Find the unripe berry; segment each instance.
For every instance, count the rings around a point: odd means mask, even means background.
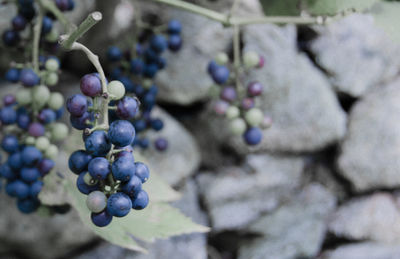
[[[243,57],[243,60],[245,67],[250,68],[255,67],[259,64],[260,60],[260,58],[259,54],[253,51],[249,51],[245,53]]]
[[[46,70],[53,72],[59,71],[58,70],[59,68],[59,64],[57,60],[53,58],[51,58],[46,61],[45,66]]]
[[[39,85],[39,86],[34,87],[32,93],[33,98],[33,102],[37,105],[37,107],[41,108],[47,103],[50,98],[50,91],[47,87],[43,85]]]
[[[46,85],[51,86],[53,86],[57,84],[58,83],[59,77],[57,73],[55,72],[50,72],[52,73],[48,73],[45,79],[45,81]]]
[[[45,156],[48,158],[55,160],[57,158],[58,154],[58,150],[57,146],[54,145],[50,145],[46,151],[45,152]]]
[[[86,184],[90,186],[93,186],[97,184],[99,182],[91,176],[89,172],[88,172],[84,175],[84,179],[83,179]]]
[[[57,92],[53,92],[55,93],[51,93],[49,100],[47,104],[49,108],[53,110],[57,110],[64,106],[64,98],[62,94]]]
[[[86,202],[86,204],[89,210],[92,212],[98,213],[102,211],[106,208],[107,204],[107,198],[103,192],[99,191],[92,191],[88,196]]]
[[[224,101],[220,100],[221,101],[217,101],[214,106],[214,111],[215,109],[216,114],[220,115],[224,115],[229,107],[229,103],[228,103]]]
[[[36,148],[37,148],[42,151],[45,151],[48,147],[49,149],[50,143],[50,142],[47,137],[41,136],[36,139],[36,143],[35,144]]]
[[[252,108],[245,114],[245,118],[248,124],[252,126],[256,126],[260,125],[263,120],[264,116],[262,111],[260,109],[256,108]]]
[[[32,101],[32,97],[31,90],[27,89],[23,88],[25,89],[20,89],[16,94],[16,100],[18,104],[18,105],[23,106],[30,104]]]
[[[29,137],[26,137],[25,142],[27,145],[34,145],[36,141],[37,140],[33,137],[31,136],[27,136]]]
[[[109,93],[111,98],[115,100],[118,100],[122,98],[125,94],[125,88],[123,84],[119,81],[115,81],[117,80],[110,82],[107,87],[108,89],[108,93]]]
[[[53,27],[51,31],[45,35],[46,42],[47,41],[53,43],[57,42],[57,41],[59,37],[59,33],[56,28]]]
[[[226,112],[226,115],[228,119],[232,119],[236,118],[240,115],[240,111],[238,107],[234,106],[230,106]]]
[[[263,129],[267,129],[267,128],[271,127],[273,122],[271,117],[267,115],[265,115],[263,121],[262,120],[261,126]]]
[[[236,118],[230,122],[230,131],[235,135],[242,135],[246,130],[246,125],[245,121],[241,118]]]
[[[220,65],[226,65],[228,63],[229,59],[228,55],[226,53],[222,52],[221,52],[217,54],[215,58],[215,62]]]
[[[68,135],[68,128],[65,124],[61,123],[56,123],[52,125],[51,130],[51,137],[53,141],[60,141],[65,139]]]

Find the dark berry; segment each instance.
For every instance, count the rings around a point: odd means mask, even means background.
[[[128,181],[134,175],[135,171],[135,165],[134,161],[133,156],[131,157],[121,157],[114,161],[112,165],[112,173],[115,179],[118,180],[125,182]]]
[[[182,29],[182,25],[181,25],[180,21],[176,20],[170,20],[168,24],[168,26],[167,30],[169,34],[180,34]]]
[[[80,150],[73,152],[70,157],[68,162],[69,168],[73,173],[78,174],[78,175],[84,171],[88,170],[88,165],[91,160],[92,160],[92,156],[84,151],[85,150]]]
[[[147,192],[143,190],[141,190],[135,198],[132,203],[132,208],[136,210],[141,210],[148,206],[149,200],[149,198]]]
[[[150,175],[150,171],[149,169],[144,163],[140,162],[136,162],[135,164],[136,168],[135,175],[140,179],[142,183],[144,183],[148,180]]]
[[[122,54],[121,50],[117,47],[116,46],[113,46],[109,47],[109,48],[107,52],[107,58],[111,61],[118,61],[122,58]]]
[[[102,89],[101,80],[96,75],[92,74],[88,74],[83,77],[82,78],[80,82],[80,88],[83,94],[90,97],[94,97],[98,96],[102,93]]]
[[[20,79],[20,70],[15,68],[12,68],[8,70],[5,75],[5,79],[8,81],[15,83],[19,81]]]
[[[26,146],[22,151],[22,160],[23,164],[29,167],[29,166],[33,166],[37,164],[42,158],[42,154],[36,147],[30,146]]]
[[[20,41],[20,37],[18,33],[19,32],[17,32],[13,30],[5,30],[2,36],[3,41],[6,46],[10,46],[11,47],[16,45]]]
[[[105,131],[97,130],[92,133],[86,138],[85,143],[85,147],[87,151],[95,156],[105,156],[109,152],[111,148],[111,144],[109,140]]]
[[[116,114],[122,119],[132,119],[135,117],[139,110],[139,105],[137,100],[133,98],[127,96],[117,102],[117,107]]]
[[[224,87],[221,92],[220,97],[221,99],[226,101],[229,102],[233,102],[237,97],[236,89],[234,87],[228,86],[229,87]]]
[[[262,132],[259,128],[255,127],[251,128],[250,128],[244,133],[243,137],[245,141],[248,145],[256,145],[260,143],[262,139]]]
[[[163,52],[166,48],[167,46],[167,42],[164,36],[160,35],[154,35],[150,40],[150,47],[155,51],[158,53],[159,53]]]
[[[171,35],[168,40],[168,47],[170,50],[175,52],[176,51],[180,50],[182,46],[182,39],[180,35]]]
[[[25,29],[27,22],[26,18],[25,17],[21,15],[16,15],[12,20],[12,25],[14,30],[17,31],[21,31]]]
[[[68,98],[67,103],[67,109],[70,113],[72,116],[79,117],[83,115],[87,110],[88,106],[86,97],[80,94],[76,94]]]
[[[131,123],[129,121],[123,120],[118,120],[111,123],[108,133],[108,138],[111,142],[112,143],[117,146],[126,146],[130,145],[133,141],[135,137],[135,130]]]
[[[113,194],[108,198],[107,205],[107,211],[110,215],[118,217],[123,217],[127,215],[130,211],[132,207],[132,203],[131,200],[128,195],[127,195],[123,193],[119,192]]]
[[[98,227],[104,227],[110,224],[112,220],[113,217],[105,210],[105,211],[98,213],[92,213],[91,215],[91,219],[94,225],[95,225]]]
[[[95,179],[101,180],[105,180],[110,172],[110,165],[107,159],[103,157],[96,157],[90,161],[88,166],[88,170],[91,176]]]
[[[159,151],[165,151],[168,147],[168,141],[166,139],[162,138],[159,138],[155,140],[154,144],[155,148]]]
[[[247,89],[247,91],[248,95],[252,97],[261,95],[263,88],[262,84],[256,81],[257,82],[252,82],[248,84]]]
[[[28,127],[28,132],[30,136],[37,137],[44,136],[45,132],[45,128],[42,124],[37,122],[32,122]]]
[[[27,87],[31,87],[36,85],[40,83],[40,79],[38,75],[31,69],[22,69],[20,73],[20,80],[23,85]]]

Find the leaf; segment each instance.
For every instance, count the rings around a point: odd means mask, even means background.
[[[371,13],[374,17],[376,25],[384,30],[389,37],[395,42],[400,43],[400,33],[399,29],[400,23],[400,3],[396,2],[382,2],[377,4],[372,8]]]
[[[176,235],[185,234],[195,232],[208,232],[209,228],[202,226],[191,221],[191,219],[185,216],[177,209],[163,202],[151,202],[146,209],[139,211],[131,211],[126,217],[120,218],[114,218],[110,225],[104,228],[99,228],[93,225],[90,219],[90,211],[86,208],[85,195],[79,193],[71,179],[65,180],[65,187],[70,195],[72,204],[77,210],[82,221],[98,235],[104,239],[116,245],[129,249],[142,252],[147,252],[142,246],[143,242],[152,242],[157,238],[164,238]]]
[[[364,11],[372,6],[381,0],[308,0],[306,3],[307,9],[311,14],[318,15],[334,15],[342,11],[353,9],[356,11]]]
[[[295,16],[300,14],[299,2],[301,2],[298,0],[261,0],[261,3],[263,7],[264,13],[267,15],[290,15]]]

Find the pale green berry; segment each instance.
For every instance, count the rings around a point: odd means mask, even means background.
[[[51,42],[53,43],[57,41],[59,37],[59,34],[56,28],[54,28],[48,33],[47,33],[45,37],[46,41]]]
[[[109,83],[107,87],[109,95],[110,94],[110,99],[118,100],[122,98],[125,94],[125,88],[123,84],[119,81],[114,80]]]
[[[33,88],[32,95],[34,104],[36,104],[38,108],[41,108],[46,105],[50,97],[50,91],[47,86],[42,85],[40,85]]]
[[[228,63],[229,59],[228,55],[226,53],[222,52],[221,52],[217,54],[215,58],[215,62],[220,65],[226,65]]]
[[[230,106],[226,112],[226,115],[228,119],[232,119],[236,118],[240,115],[240,111],[238,107],[236,106]]]
[[[237,135],[242,135],[246,130],[246,125],[245,121],[241,118],[237,118],[231,121],[229,126],[232,133],[232,134]]]
[[[35,145],[36,141],[37,140],[33,137],[31,136],[27,136],[29,137],[26,137],[25,142],[27,145]]]
[[[214,84],[214,85],[211,86],[209,90],[209,95],[212,97],[217,97],[219,96],[221,91],[221,87],[218,87],[220,86]]]
[[[86,172],[88,173],[85,173],[84,177],[84,181],[87,185],[92,186],[96,184],[97,184],[98,181],[91,176],[90,173]]]
[[[249,51],[245,53],[244,52],[243,60],[245,67],[249,68],[254,67],[255,67],[259,64],[260,58],[259,54],[253,51]]]
[[[259,109],[257,108],[253,108],[248,111],[247,111],[245,115],[245,119],[249,125],[253,126],[257,126],[261,124],[264,118],[263,112]]]
[[[32,94],[30,89],[23,88],[23,89],[18,90],[16,94],[16,100],[18,104],[18,105],[23,106],[30,104],[32,101]]]
[[[88,208],[91,212],[98,213],[104,210],[107,204],[107,198],[103,192],[99,191],[92,191],[88,196],[86,200],[86,204]]]
[[[59,68],[59,64],[57,60],[53,58],[51,58],[46,61],[45,66],[46,70],[53,72],[59,71],[58,70]]]
[[[151,88],[152,84],[153,86],[153,81],[150,79],[144,79],[142,84],[145,89],[147,89]]]
[[[53,145],[51,145],[46,149],[45,153],[45,157],[55,160],[57,158],[58,154],[58,150],[57,146],[56,146],[52,144]]]
[[[64,102],[64,98],[62,94],[57,92],[52,92],[54,93],[51,93],[49,100],[47,104],[50,109],[55,110],[59,110],[62,106],[63,108]]]
[[[65,124],[61,123],[54,123],[51,128],[51,137],[53,141],[60,141],[65,139],[68,135],[68,132],[69,134],[68,128]]]
[[[41,136],[36,139],[36,143],[35,144],[36,148],[37,148],[42,151],[44,151],[50,146],[50,142],[47,137]]]
[[[59,77],[57,73],[55,72],[51,72],[47,74],[45,79],[45,83],[49,86],[53,86],[57,84],[59,79]]]

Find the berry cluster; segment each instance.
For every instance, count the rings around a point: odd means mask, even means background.
[[[155,104],[158,91],[157,86],[153,83],[153,79],[156,75],[158,71],[164,69],[167,63],[162,54],[167,48],[171,51],[176,52],[182,47],[181,28],[181,23],[176,20],[171,20],[168,24],[165,31],[167,37],[162,34],[158,34],[143,32],[138,43],[133,53],[128,51],[124,54],[119,48],[114,46],[109,48],[107,54],[108,60],[114,64],[110,74],[112,79],[121,81],[124,85],[127,92],[135,94],[139,100],[142,106],[142,110],[132,121],[139,136],[135,140],[133,145],[138,146],[144,149],[148,148],[150,144],[149,140],[145,135],[145,130],[150,130],[161,131],[164,125],[162,119],[151,117],[151,112]],[[157,150],[162,151],[166,150],[168,146],[168,141],[164,138],[160,137],[155,140],[154,145]],[[115,114],[111,111],[110,118],[116,118]]]
[[[113,217],[125,217],[131,209],[140,210],[145,208],[149,201],[148,195],[141,185],[149,179],[149,169],[145,164],[134,160],[132,144],[136,134],[134,126],[128,119],[134,118],[138,112],[139,103],[133,98],[125,96],[125,86],[119,81],[113,80],[107,84],[107,93],[103,92],[101,81],[98,74],[89,74],[82,77],[80,86],[82,94],[73,95],[67,101],[67,109],[71,115],[71,122],[74,128],[84,130],[83,137],[86,150],[78,150],[72,153],[69,159],[69,169],[78,176],[76,184],[80,192],[87,195],[87,207],[92,212],[91,219],[96,226],[103,227],[111,223]],[[103,125],[98,123],[99,116],[107,114],[108,110],[113,110],[119,119],[113,120],[108,126],[108,121],[103,121]],[[105,98],[101,104],[106,107],[106,111],[98,106],[101,98]],[[103,103],[110,99],[110,103]]]
[[[18,90],[16,95],[6,95],[3,100],[3,106],[0,110],[0,119],[2,130],[4,134],[1,144],[2,150],[8,153],[8,159],[0,166],[0,175],[7,180],[6,191],[8,195],[17,198],[17,205],[20,211],[24,213],[30,213],[35,211],[41,205],[38,196],[43,186],[42,178],[50,172],[55,165],[54,161],[58,154],[58,147],[52,143],[60,141],[66,138],[68,134],[68,129],[66,125],[62,123],[56,122],[62,116],[64,99],[60,93],[50,91],[47,86],[42,85],[47,81],[37,75],[39,74],[45,76],[49,73],[56,73],[59,67],[58,60],[53,58],[49,58],[44,65],[46,69],[36,73],[31,68],[26,68],[19,70],[14,68],[8,71],[6,78],[14,82],[20,82],[24,87]]]
[[[246,89],[242,86],[240,74],[254,68],[261,68],[265,65],[263,57],[254,52],[250,51],[243,54],[243,66],[235,68],[233,64],[230,64],[228,55],[224,53],[219,53],[214,60],[210,62],[207,69],[215,84],[212,88],[213,96],[218,96],[219,100],[214,103],[214,109],[217,114],[226,116],[230,121],[230,129],[233,135],[242,135],[245,142],[249,145],[256,145],[260,143],[262,139],[262,131],[260,128],[266,128],[270,126],[271,120],[269,116],[265,116],[259,108],[256,108],[256,98],[262,94],[263,90],[263,85],[257,81],[252,81],[248,83]],[[232,70],[237,73],[231,73]]]
[[[11,28],[4,31],[2,35],[3,42],[6,46],[13,47],[17,46],[21,41],[21,36],[23,31],[27,28],[32,29],[33,21],[36,16],[36,11],[35,7],[34,0],[18,0],[17,2],[18,14],[12,19],[11,24]],[[46,14],[43,18],[42,22],[41,35],[43,39],[49,43],[56,44],[58,39],[59,33],[53,25],[55,18],[52,14]],[[68,11],[73,10],[75,5],[74,0],[55,0],[56,6],[62,11]]]

